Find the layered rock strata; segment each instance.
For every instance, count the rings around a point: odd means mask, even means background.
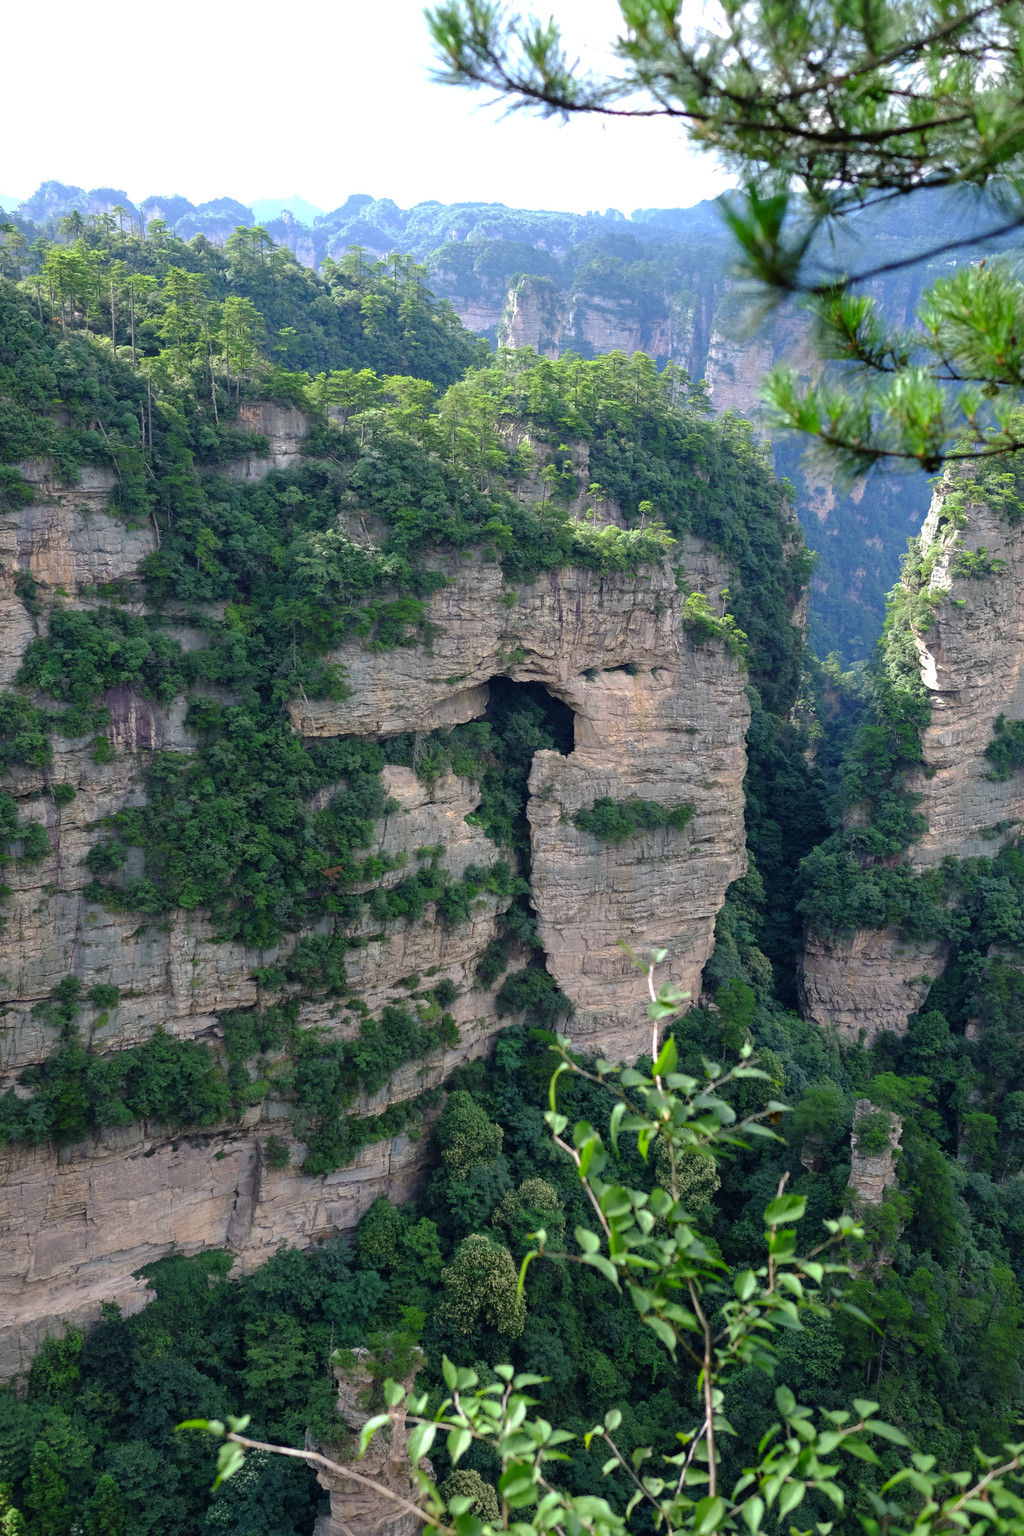
[[[860,929],[848,934],[824,935],[811,931],[805,940],[800,989],[802,1015],[824,1026],[834,1026],[844,1042],[870,1044],[882,1030],[902,1031],[908,1019],[923,1003],[934,980],[945,968],[949,947],[941,941],[910,941],[903,937],[898,928]]]
[[[550,571],[532,583],[508,588],[495,564],[471,558],[453,565],[449,583],[431,597],[428,621],[437,628],[430,652],[416,646],[378,653],[348,645],[331,656],[347,668],[352,694],[347,700],[293,704],[292,720],[303,735],[386,735],[402,730],[429,730],[479,717],[486,709],[488,681],[497,676],[542,684],[574,711],[575,741],[572,754],[537,753],[530,781],[532,892],[549,969],[577,1010],[571,1031],[583,1047],[620,1060],[634,1057],[647,1047],[642,986],[621,942],[640,947],[655,943],[668,950],[665,976],[693,993],[712,948],[714,921],[727,887],[746,870],[742,788],[749,707],[739,664],[719,640],[695,647],[683,626],[683,598],[669,563],[635,573],[603,575],[577,570]],[[647,831],[624,844],[606,845],[575,827],[573,817],[601,797],[623,800],[632,795],[671,807],[692,803],[695,815],[687,828]],[[719,606],[728,571],[719,558],[692,538],[683,550],[688,584],[705,591]]]
[[[959,476],[940,485],[920,537],[922,555],[935,554],[927,590],[937,601],[931,626],[917,638],[922,680],[931,698],[931,720],[922,737],[923,770],[911,787],[922,796],[921,807],[928,820],[928,830],[910,851],[915,870],[933,867],[947,857],[995,856],[1010,831],[1024,822],[1024,775],[1014,773],[1002,783],[991,778],[992,763],[984,756],[1000,714],[1011,720],[1024,719],[1024,527],[1012,524]],[[945,515],[945,499],[956,490],[967,494],[966,527],[953,526]]]
[[[920,558],[927,573],[921,595],[927,620],[912,631],[923,685],[929,695],[932,715],[921,737],[922,768],[908,777],[908,790],[915,795],[928,827],[907,853],[907,863],[916,874],[939,865],[944,858],[993,857],[1024,821],[1024,775],[1016,772],[1002,782],[992,777],[992,762],[984,756],[999,715],[1011,721],[1024,718],[1024,528],[1013,524],[971,486],[970,472],[961,471],[938,486],[919,539]],[[937,940],[908,941],[895,930],[861,930],[849,936],[808,937],[803,967],[802,989],[805,1013],[820,1023],[834,1023],[844,1038],[872,1040],[880,1030],[902,1031],[946,963],[949,948]],[[945,503],[951,495],[967,504],[951,516]]]
[[[869,1099],[861,1098],[856,1101],[854,1129],[851,1135],[851,1169],[849,1186],[857,1207],[881,1205],[886,1190],[898,1184],[895,1163],[903,1127],[900,1118],[891,1112],[877,1109]],[[878,1151],[867,1151],[862,1146],[863,1137],[858,1135],[856,1127],[866,1116],[884,1115],[888,1123],[885,1147]]]
[[[340,1469],[336,1471],[316,1466],[318,1482],[330,1495],[329,1512],[317,1519],[313,1536],[418,1536],[423,1524],[415,1513],[404,1509],[388,1492],[413,1503],[418,1491],[411,1475],[406,1449],[408,1436],[403,1418],[398,1418],[374,1436],[356,1469],[361,1476],[372,1480],[376,1487],[367,1487],[344,1474],[345,1452],[332,1447],[325,1454]],[[339,1419],[355,1438],[369,1418],[366,1405],[373,1387],[372,1358],[365,1348],[353,1351],[351,1364],[341,1365],[336,1359],[332,1369],[339,1388],[336,1409]],[[412,1367],[402,1384],[409,1391],[424,1360],[417,1350]],[[431,1463],[422,1458],[420,1466],[431,1474]],[[309,1449],[321,1449],[307,1441]]]
[[[741,667],[717,639],[695,648],[682,625],[683,598],[670,565],[614,576],[564,570],[509,589],[494,564],[463,559],[431,602],[434,643],[375,653],[352,645],[336,657],[348,667],[352,692],[344,704],[303,704],[292,716],[300,734],[382,736],[479,718],[494,676],[542,683],[576,714],[575,749],[569,757],[539,756],[530,786],[535,898],[551,970],[576,1007],[580,1044],[616,1056],[634,1055],[645,1046],[642,988],[616,941],[664,944],[674,980],[691,989],[712,946],[714,914],[745,863],[742,789],[748,709]],[[0,1376],[22,1371],[48,1331],[94,1320],[104,1299],[138,1308],[147,1296],[133,1272],[169,1252],[228,1246],[250,1268],[285,1241],[304,1244],[333,1229],[351,1229],[379,1193],[408,1199],[424,1169],[426,1142],[405,1135],[365,1147],[353,1165],[318,1178],[298,1172],[305,1149],[292,1142],[290,1167],[273,1170],[264,1152],[267,1137],[289,1126],[290,1104],[271,1093],[238,1123],[188,1135],[145,1121],[75,1146],[0,1148]],[[54,759],[45,771],[18,769],[3,781],[23,817],[45,823],[51,850],[41,865],[7,867],[12,892],[0,941],[0,1087],[55,1049],[59,1032],[39,1005],[67,975],[120,987],[118,1006],[82,1015],[84,1042],[102,1053],[141,1043],[159,1027],[178,1038],[219,1041],[221,1011],[258,1004],[254,971],[279,955],[218,941],[203,913],[176,913],[166,922],[113,913],[86,901],[86,853],[109,815],[143,800],[146,763],[153,750],[192,751],[183,700],[163,709],[123,687],[107,694],[113,761],[96,763],[88,741],[54,738]],[[139,561],[157,545],[155,529],[130,527],[105,510],[113,482],[86,472],[80,487],[59,487],[43,465],[24,467],[40,491],[35,504],[0,518],[0,681],[9,686],[50,605],[94,607],[106,582],[134,583]],[[352,1107],[368,1115],[440,1083],[459,1061],[485,1050],[499,1025],[493,993],[476,984],[474,964],[497,931],[499,899],[484,895],[466,924],[448,928],[429,909],[418,924],[364,924],[365,946],[349,952],[349,984],[371,1011],[408,997],[398,982],[414,972],[454,982],[460,1045],[401,1068],[381,1093]],[[384,785],[396,807],[376,824],[374,851],[386,859],[440,844],[450,875],[493,862],[495,846],[465,820],[480,801],[476,785],[450,775],[427,788],[406,768],[388,768]],[[647,832],[625,847],[605,846],[574,828],[572,816],[601,796],[635,795],[669,806],[692,802],[695,816],[682,831]],[[244,424],[270,442],[238,468],[249,479],[298,462],[309,419],[283,407],[253,406]],[[715,555],[691,538],[683,550],[689,589],[704,590],[717,607],[731,573]],[[343,1040],[358,1033],[359,1018],[331,1003],[305,1000],[298,1019]],[[42,612],[35,620],[13,588],[20,570],[36,575]],[[57,783],[74,787],[75,799],[58,807],[49,789]],[[200,631],[180,629],[183,645],[203,644]]]

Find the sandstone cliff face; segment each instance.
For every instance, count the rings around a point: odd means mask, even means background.
[[[295,1169],[275,1170],[266,1166],[261,1135],[239,1128],[171,1139],[166,1131],[140,1126],[107,1135],[97,1143],[82,1148],[0,1147],[0,1378],[25,1371],[48,1333],[60,1333],[69,1321],[81,1327],[99,1319],[102,1301],[115,1301],[130,1315],[152,1297],[134,1271],[172,1251],[192,1253],[211,1247],[234,1249],[244,1270],[269,1258],[282,1240],[303,1246],[336,1230],[351,1230],[372,1201],[384,1192],[397,1202],[411,1198],[424,1174],[423,1144],[405,1136],[367,1146],[350,1166],[318,1179],[304,1176]]]
[[[906,856],[915,873],[934,867],[945,858],[993,857],[1024,820],[1024,776],[1016,772],[1002,783],[991,778],[992,763],[984,756],[1000,714],[1011,720],[1024,718],[1024,531],[1001,516],[959,474],[938,487],[919,539],[921,558],[931,564],[925,591],[935,600],[928,627],[915,632],[922,683],[931,697],[931,719],[922,736],[923,768],[908,780],[928,827]],[[856,1039],[862,1030],[868,1042],[882,1029],[903,1031],[909,1015],[922,1005],[931,982],[945,967],[949,948],[938,941],[904,941],[895,930],[862,930],[845,938],[808,937],[803,970],[803,1000],[807,1015],[821,1023],[834,1022],[843,1038]],[[949,517],[944,506],[950,493],[967,488],[966,525]]]
[[[310,419],[302,410],[272,402],[241,402],[238,413],[239,428],[250,433],[266,435],[268,441],[268,452],[264,455],[255,455],[238,459],[228,468],[229,477],[235,479],[261,479],[272,469],[288,469],[297,467],[301,463],[302,445],[311,430]]]
[[[575,751],[538,756],[530,788],[535,898],[551,970],[578,1009],[574,1030],[583,1046],[618,1058],[646,1048],[642,988],[615,941],[665,944],[674,980],[694,991],[725,889],[745,868],[742,789],[748,709],[743,672],[717,640],[695,649],[681,625],[682,596],[669,566],[612,576],[565,570],[516,589],[509,607],[498,567],[469,559],[452,567],[453,581],[431,599],[434,644],[377,653],[351,646],[338,656],[349,669],[352,694],[343,704],[305,704],[292,715],[300,734],[378,736],[474,719],[485,711],[491,677],[540,682],[576,713]],[[291,1106],[271,1093],[238,1123],[189,1135],[146,1121],[74,1145],[0,1148],[0,1377],[23,1370],[48,1331],[95,1320],[104,1299],[137,1309],[148,1295],[132,1273],[170,1251],[228,1246],[248,1269],[285,1241],[305,1244],[334,1229],[351,1230],[379,1193],[407,1200],[425,1169],[426,1140],[404,1135],[367,1146],[350,1166],[318,1178],[298,1172],[306,1149],[292,1141],[290,1167],[272,1170],[263,1152],[267,1136],[289,1128]],[[45,823],[52,847],[43,863],[4,871],[13,889],[0,938],[0,1091],[55,1048],[58,1031],[34,1009],[66,975],[122,989],[115,1009],[83,1014],[83,1038],[101,1053],[140,1043],[159,1027],[180,1038],[219,1041],[219,1012],[259,1002],[254,972],[279,954],[216,941],[205,914],[178,912],[165,922],[109,912],[84,900],[90,873],[83,861],[106,816],[143,800],[146,762],[153,749],[193,750],[182,700],[164,709],[121,687],[106,694],[114,761],[94,763],[89,739],[54,739],[54,759],[45,772],[19,768],[0,785],[17,799],[22,817]],[[113,480],[94,470],[76,488],[59,487],[41,464],[24,470],[39,490],[37,503],[0,518],[0,681],[11,684],[36,625],[12,585],[19,569],[42,581],[43,614],[54,601],[89,608],[104,582],[130,579],[157,541],[154,529],[130,527],[107,512]],[[483,894],[467,923],[449,928],[428,908],[420,923],[364,924],[365,947],[350,951],[349,982],[372,1012],[406,997],[398,980],[416,971],[454,982],[460,1045],[401,1068],[381,1093],[352,1107],[370,1115],[442,1082],[458,1062],[484,1051],[499,1026],[493,994],[476,984],[474,964],[497,930],[500,899]],[[480,801],[477,786],[452,774],[427,787],[406,768],[385,769],[385,788],[396,807],[376,824],[374,851],[386,857],[440,844],[451,875],[494,861],[495,846],[465,820]],[[600,796],[634,794],[668,805],[693,802],[696,814],[685,830],[650,833],[623,847],[605,846],[574,829],[571,816]],[[298,410],[254,403],[242,424],[269,438],[269,451],[235,466],[249,479],[298,462],[310,421]],[[682,550],[689,582],[715,602],[731,575],[718,557],[691,538]],[[298,1019],[346,1039],[358,1033],[359,1019],[327,1002],[306,1000]],[[75,799],[58,808],[49,789],[57,783],[74,786]],[[204,643],[199,631],[179,629],[186,647]]]
[[[228,1246],[244,1268],[255,1267],[283,1241],[305,1245],[335,1229],[351,1230],[381,1192],[398,1201],[410,1198],[425,1167],[425,1143],[404,1135],[365,1147],[353,1164],[332,1174],[311,1178],[298,1172],[306,1148],[293,1142],[290,1169],[270,1169],[261,1151],[268,1135],[287,1130],[292,1107],[272,1093],[237,1125],[186,1136],[147,1121],[71,1147],[0,1147],[0,1377],[23,1370],[47,1332],[67,1319],[80,1325],[96,1319],[102,1299],[137,1308],[148,1298],[132,1272],[169,1252]],[[67,974],[120,985],[127,994],[94,1034],[95,1020],[85,1020],[84,1039],[100,1052],[139,1043],[159,1027],[180,1038],[219,1039],[218,1010],[255,1005],[258,995],[252,969],[272,957],[214,941],[204,918],[178,913],[166,929],[85,903],[81,893],[87,871],[72,861],[64,841],[64,885],[57,897],[45,897],[54,864],[36,866],[12,900],[13,914],[0,940],[0,967],[15,980],[0,1031],[5,1087],[22,1067],[44,1058],[57,1045],[57,1030],[33,1015],[31,1006]],[[455,1066],[487,1050],[499,1022],[492,993],[478,990],[474,963],[496,932],[497,898],[483,895],[468,923],[449,929],[428,910],[420,924],[397,924],[350,953],[349,978],[372,1012],[404,998],[398,979],[418,971],[452,979],[460,994],[451,1007],[460,1031],[461,1044],[400,1068],[382,1093],[356,1102],[352,1112],[372,1114],[442,1083]],[[445,842],[446,866],[457,879],[470,863],[488,864],[494,846],[464,819],[480,798],[469,782],[449,776],[427,790],[406,768],[386,768],[386,788],[399,807],[378,823],[376,852],[391,855]],[[320,1025],[334,1038],[352,1038],[360,1021],[327,1002],[303,1003],[299,1023]],[[86,786],[69,808],[88,821],[107,802]]]
[[[379,653],[347,646],[332,656],[347,667],[352,694],[347,700],[295,704],[291,716],[302,735],[388,735],[403,729],[426,730],[475,718],[486,709],[488,680],[496,676],[542,684],[575,714],[575,748],[568,757],[539,752],[530,779],[532,886],[548,967],[577,1009],[571,1031],[584,1048],[625,1060],[645,1049],[647,1029],[638,975],[618,944],[661,944],[669,950],[668,972],[675,983],[694,992],[713,944],[714,919],[729,884],[746,870],[742,783],[746,765],[744,734],[750,713],[739,665],[718,640],[695,648],[682,626],[682,598],[669,565],[619,576],[559,570],[508,592],[515,604],[503,604],[501,569],[475,559],[453,565],[450,584],[431,597],[429,622],[438,626],[431,652],[415,647]],[[573,826],[573,815],[605,795],[619,800],[632,794],[670,806],[692,802],[696,814],[687,829],[651,831],[623,845],[602,844]],[[716,599],[728,576],[724,564],[694,539],[683,548],[688,583]]]
[[[889,1122],[887,1144],[878,1152],[861,1150],[858,1144],[861,1140],[855,1129],[851,1135],[851,1162],[850,1187],[854,1193],[855,1203],[860,1206],[876,1206],[881,1204],[885,1190],[898,1185],[894,1159],[899,1149],[903,1123],[894,1113],[877,1110],[870,1100],[863,1098],[856,1101],[854,1126],[865,1116],[879,1114],[887,1116]]]
[[[1012,525],[981,497],[969,497],[967,527],[953,528],[943,521],[944,501],[958,480],[940,485],[921,533],[921,551],[938,548],[928,590],[943,599],[935,609],[933,625],[918,637],[922,680],[931,697],[931,720],[922,741],[925,770],[912,787],[923,796],[921,807],[928,820],[928,831],[910,852],[915,869],[931,868],[945,857],[994,856],[1005,840],[1004,834],[1024,821],[1024,776],[1018,773],[1001,783],[987,777],[993,765],[983,756],[997,718],[1024,719],[1024,529]],[[996,566],[981,577],[961,573],[971,554]]]
[[[498,345],[516,348],[531,347],[542,356],[557,358],[564,327],[564,317],[561,296],[553,284],[546,280],[526,277],[520,280],[508,293],[505,308],[498,327]]]
[[[949,947],[940,941],[908,941],[894,927],[881,930],[861,929],[847,935],[822,935],[811,931],[806,939],[800,983],[801,1013],[818,1024],[835,1027],[841,1039],[854,1044],[861,1039],[868,1045],[883,1030],[903,1031],[910,1015],[921,1007],[935,978],[945,969]]]

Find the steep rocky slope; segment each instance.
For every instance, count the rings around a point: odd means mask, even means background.
[[[920,736],[920,763],[906,774],[906,793],[914,797],[923,828],[899,860],[916,876],[937,869],[947,859],[994,858],[1024,823],[1024,782],[1018,771],[999,772],[985,750],[997,739],[998,721],[1017,722],[1024,716],[1024,535],[1005,484],[977,480],[969,468],[946,476],[937,489],[903,582],[914,603],[903,602],[895,622],[910,641],[929,716]],[[842,1036],[855,1041],[863,1031],[869,1042],[881,1029],[904,1031],[909,1016],[923,1004],[951,949],[942,936],[910,938],[893,926],[828,935],[810,932],[803,967],[803,1000],[808,1017],[836,1024]]]
[[[563,568],[507,591],[498,566],[473,557],[440,563],[449,580],[428,601],[433,644],[384,650],[349,640],[333,657],[347,666],[351,693],[343,703],[303,701],[291,708],[301,737],[385,737],[478,718],[486,709],[491,678],[540,683],[574,712],[575,750],[538,754],[530,782],[532,895],[549,969],[577,1011],[572,1031],[584,1048],[633,1057],[646,1045],[639,982],[617,941],[665,943],[673,979],[695,993],[727,886],[745,869],[742,786],[748,709],[743,668],[720,639],[698,644],[683,623],[684,592],[670,562],[619,575]],[[300,1172],[304,1148],[293,1143],[286,1168],[267,1158],[267,1137],[288,1124],[290,1104],[273,1090],[233,1123],[185,1133],[146,1119],[61,1147],[9,1145],[0,1150],[3,1245],[0,1374],[23,1369],[48,1329],[97,1317],[101,1300],[141,1306],[145,1286],[132,1273],[164,1253],[227,1245],[251,1268],[284,1240],[305,1243],[330,1229],[350,1229],[382,1190],[401,1201],[422,1174],[426,1144],[403,1132],[371,1143],[341,1170],[314,1176]],[[120,989],[117,1005],[86,1017],[82,1044],[103,1056],[165,1033],[220,1046],[220,1013],[268,1003],[255,973],[294,949],[295,937],[270,952],[219,939],[203,911],[170,913],[164,920],[107,910],[88,898],[85,856],[119,808],[143,803],[146,765],[154,752],[194,750],[181,699],[164,707],[125,687],[108,690],[110,761],[96,761],[93,741],[57,737],[46,769],[18,768],[3,781],[25,818],[46,825],[51,851],[35,866],[14,865],[0,955],[5,1007],[0,1042],[5,1086],[54,1052],[62,1031],[45,1002],[64,977]],[[4,679],[10,684],[29,643],[54,607],[91,612],[101,585],[131,578],[159,541],[156,526],[131,528],[106,510],[110,481],[99,471],[66,489],[41,465],[23,466],[38,498],[0,520]],[[441,1082],[458,1062],[485,1048],[499,1026],[494,984],[481,988],[473,973],[508,899],[483,892],[466,923],[451,927],[429,906],[417,922],[363,923],[358,947],[348,953],[348,986],[370,1012],[407,995],[402,984],[413,973],[451,984],[460,1042],[403,1067],[353,1111],[369,1116]],[[385,864],[380,886],[394,886],[421,849],[438,849],[452,878],[492,860],[493,844],[467,820],[481,799],[473,780],[448,773],[426,785],[407,767],[383,769],[389,809],[375,825],[372,854]],[[634,795],[669,807],[691,802],[695,813],[685,830],[654,829],[622,845],[604,844],[573,826],[573,815],[599,798]],[[244,405],[245,424],[266,435],[267,452],[235,463],[230,472],[252,480],[295,462],[311,424],[298,410]],[[730,568],[700,540],[686,538],[686,590],[704,591],[719,614]],[[327,1001],[302,999],[297,1024],[323,1026],[329,1038],[354,1038],[362,1018]],[[34,617],[14,589],[26,570],[41,583]],[[204,644],[202,633],[181,622],[171,629],[186,646]],[[74,799],[56,804],[54,784],[74,786]]]

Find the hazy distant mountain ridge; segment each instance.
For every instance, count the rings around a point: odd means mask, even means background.
[[[122,189],[99,187],[89,191],[51,179],[7,215],[28,239],[58,237],[61,217],[77,209],[83,215],[112,213],[141,227],[161,218],[173,234],[187,241],[199,236],[220,247],[238,225],[252,226],[260,215],[267,233],[310,270],[358,245],[372,261],[398,251],[425,265],[431,290],[449,302],[467,328],[495,345],[529,346],[553,359],[571,350],[588,358],[612,351],[645,352],[659,364],[680,362],[694,378],[708,378],[715,408],[757,417],[761,376],[782,357],[803,368],[808,360],[806,325],[796,312],[785,308],[755,337],[744,331],[735,300],[731,241],[713,201],[689,207],[577,213],[512,208],[498,202],[428,200],[403,209],[393,200],[355,192],[331,212],[321,213],[305,199],[258,199],[249,206],[227,196],[195,205],[180,194],[149,196],[136,206]],[[802,443],[780,441],[775,444],[776,468],[794,480],[798,512],[819,561],[811,607],[812,633],[820,654],[836,648],[849,660],[870,654],[906,541],[921,525],[931,495],[925,476],[870,475],[851,495],[839,495],[827,476],[808,476],[801,464]],[[924,283],[949,266],[1020,242],[985,238],[1000,223],[997,205],[962,189],[919,196],[848,219],[836,240],[821,241],[821,271],[903,262],[957,239],[971,241],[956,252],[879,276],[869,287],[895,319],[910,317]]]

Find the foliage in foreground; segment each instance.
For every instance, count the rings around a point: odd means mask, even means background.
[[[1024,65],[1019,47],[1021,9],[1013,0],[919,4],[885,0],[850,7],[843,0],[729,3],[713,25],[681,16],[681,6],[660,0],[620,0],[622,31],[612,48],[618,64],[609,74],[585,73],[573,61],[554,19],[542,26],[483,0],[447,0],[427,13],[444,82],[490,88],[516,105],[564,115],[669,116],[684,125],[693,143],[718,155],[742,188],[722,202],[742,274],[757,292],[762,314],[793,294],[801,298],[819,359],[840,365],[808,384],[788,365],[773,369],[764,392],[776,424],[807,434],[854,474],[882,457],[934,469],[945,459],[1019,451],[1024,442],[1010,411],[1019,400],[1024,346],[1016,321],[1024,298],[1024,284],[1011,262],[965,264],[951,274],[939,265],[909,324],[890,321],[862,285],[883,273],[969,245],[983,254],[985,235],[1011,235],[1024,221],[1019,162],[1024,139]],[[945,196],[946,226],[907,255],[878,259],[872,237],[891,202],[911,198],[918,214],[925,197]]]
[[[745,1044],[730,1071],[705,1060],[702,1079],[680,1072],[676,1041],[669,1035],[648,1072],[597,1062],[593,1074],[580,1065],[562,1038],[545,1119],[556,1146],[574,1162],[598,1227],[577,1227],[578,1262],[594,1268],[616,1289],[628,1293],[637,1312],[675,1361],[686,1355],[697,1369],[695,1404],[683,1409],[672,1455],[641,1448],[627,1459],[614,1441],[623,1415],[613,1408],[583,1438],[606,1449],[603,1474],[624,1473],[631,1487],[626,1503],[561,1486],[571,1433],[530,1412],[541,1404],[530,1394],[545,1378],[501,1364],[488,1373],[443,1362],[448,1395],[436,1408],[429,1396],[389,1379],[383,1387],[387,1408],[369,1418],[360,1435],[359,1454],[395,1421],[412,1427],[407,1446],[415,1502],[387,1488],[379,1491],[435,1530],[464,1536],[551,1531],[622,1536],[638,1508],[660,1531],[754,1532],[804,1506],[808,1513],[844,1512],[845,1494],[837,1480],[847,1457],[878,1465],[877,1441],[906,1450],[902,1466],[869,1496],[874,1514],[862,1520],[868,1536],[962,1527],[975,1533],[1024,1531],[1024,1444],[1007,1445],[1001,1458],[978,1454],[980,1470],[941,1471],[934,1457],[914,1452],[903,1432],[876,1417],[878,1402],[855,1397],[851,1410],[816,1410],[800,1405],[788,1386],[776,1390],[777,1420],[760,1442],[757,1458],[730,1486],[719,1484],[720,1438],[731,1434],[722,1391],[732,1373],[750,1365],[772,1374],[777,1354],[776,1336],[840,1308],[855,1311],[837,1283],[847,1269],[833,1251],[866,1235],[850,1214],[825,1223],[828,1239],[800,1257],[794,1224],[805,1215],[806,1200],[780,1186],[764,1212],[766,1261],[733,1274],[708,1248],[681,1199],[679,1167],[695,1155],[715,1160],[750,1136],[775,1136],[766,1121],[780,1119],[786,1107],[773,1098],[741,1121],[722,1093],[733,1082],[768,1079]],[[453,1467],[478,1443],[498,1462],[497,1499],[478,1497],[475,1488],[444,1496],[420,1463],[442,1434]],[[181,1430],[207,1430],[221,1441],[216,1486],[243,1469],[246,1449],[325,1460],[318,1452],[293,1452],[247,1437],[248,1417],[190,1421]],[[557,1109],[557,1083],[566,1072],[609,1087],[614,1099],[606,1138],[587,1121],[578,1121],[567,1142],[568,1118]],[[649,1192],[613,1182],[620,1138],[635,1136],[645,1162],[653,1150],[662,1178]],[[547,1254],[548,1231],[538,1223],[521,1266],[517,1297],[521,1299],[530,1266]],[[677,1011],[681,995],[651,987],[655,1050],[661,1021]],[[337,1472],[365,1484],[368,1480],[348,1464],[328,1463]]]

